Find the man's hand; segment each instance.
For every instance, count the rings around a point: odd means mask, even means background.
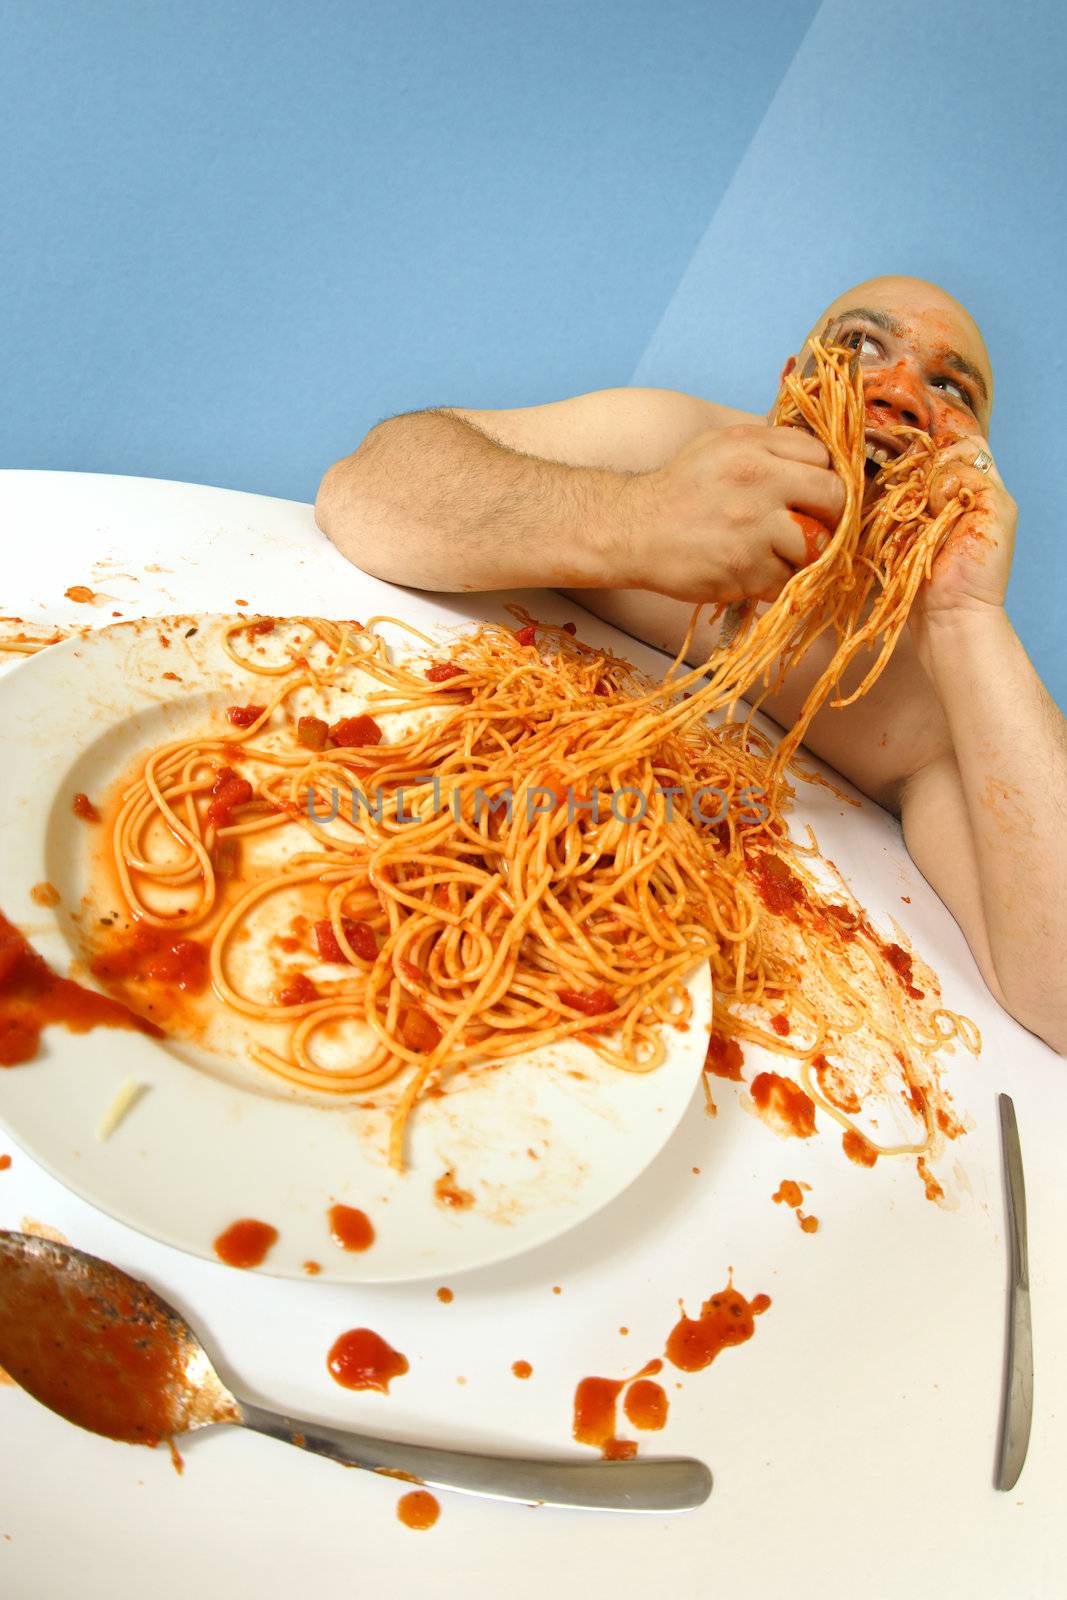
[[[1014,546],[1017,508],[994,465],[985,473],[972,465],[980,449],[990,453],[986,439],[972,434],[943,448],[931,485],[928,509],[936,516],[962,489],[974,503],[961,517],[935,561],[930,579],[919,591],[911,613],[911,629],[923,664],[928,666],[930,628],[953,622],[968,613],[997,611],[1003,608]]]
[[[820,555],[844,508],[845,492],[840,478],[829,468],[829,453],[817,439],[797,428],[752,425],[708,429],[694,437],[660,468],[627,479],[618,506],[628,537],[628,583],[692,603],[774,598],[795,571]],[[813,531],[811,518],[823,527]]]

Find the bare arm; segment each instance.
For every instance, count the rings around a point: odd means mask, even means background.
[[[473,590],[533,586],[624,585],[629,582],[626,518],[619,504],[628,477],[660,465],[724,411],[694,397],[663,390],[623,389],[597,392],[544,406],[497,412],[450,410],[416,412],[391,419],[373,428],[354,453],[335,464],[324,476],[315,505],[318,524],[352,561],[375,576],[428,589]]]
[[[529,586],[650,589],[688,599],[727,600],[753,594],[774,595],[810,554],[789,508],[804,510],[832,525],[843,503],[843,490],[821,443],[797,429],[772,427],[691,396],[664,390],[619,389],[511,412],[435,411],[396,417],[372,429],[357,451],[328,470],[315,503],[318,523],[349,559],[378,578],[432,589],[467,590]]]

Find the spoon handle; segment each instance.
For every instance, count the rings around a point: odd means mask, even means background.
[[[667,1458],[621,1462],[560,1461],[492,1456],[393,1441],[284,1416],[241,1400],[241,1423],[253,1430],[354,1467],[411,1478],[432,1487],[520,1503],[633,1512],[663,1512],[690,1509],[703,1503],[711,1493],[712,1475],[704,1464],[692,1458]]]

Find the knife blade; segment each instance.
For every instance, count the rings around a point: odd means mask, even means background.
[[[996,1489],[1005,1491],[1015,1487],[1026,1457],[1031,1427],[1033,1403],[1033,1354],[1025,1190],[1021,1151],[1014,1105],[1010,1096],[1001,1093],[998,1100],[1007,1207],[1010,1260],[1010,1276],[1006,1357],[995,1478]]]

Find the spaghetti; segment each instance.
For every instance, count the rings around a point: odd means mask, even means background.
[[[406,1120],[418,1099],[459,1069],[575,1036],[621,1070],[646,1073],[664,1060],[663,1028],[689,1022],[688,977],[705,961],[713,973],[716,1035],[757,1042],[796,1062],[805,1094],[860,1138],[852,1116],[895,1075],[917,1132],[875,1150],[928,1155],[941,1135],[960,1131],[938,1079],[938,1054],[955,1040],[977,1049],[974,1026],[940,1006],[934,977],[900,946],[881,939],[841,881],[827,885],[814,840],[792,840],[785,820],[794,800],[790,763],[817,709],[862,695],[885,666],[919,586],[966,502],[959,498],[935,518],[925,507],[932,447],[919,435],[879,473],[881,493],[865,507],[863,393],[846,351],[815,344],[812,375],[786,378],[775,420],[806,426],[824,442],[846,486],[846,508],[824,554],[796,574],[766,612],[746,605],[737,636],[695,671],[683,666],[695,627],[663,681],[653,682],[624,660],[520,614],[518,629],[484,623],[448,649],[400,622],[413,652],[401,660],[385,645],[381,624],[242,618],[225,633],[226,655],[264,684],[262,704],[230,708],[227,730],[170,742],[150,753],[111,821],[111,851],[123,899],[149,963],[137,969],[103,949],[93,969],[107,982],[195,969],[198,948],[215,994],[232,1014],[282,1031],[282,1043],[249,1042],[251,1059],[296,1089],[348,1099],[398,1079],[389,1158],[402,1166]],[[792,731],[776,746],[731,708],[743,692],[760,702],[828,629],[836,647]],[[303,965],[276,994],[257,992],[242,979],[239,942],[258,917],[293,915]],[[862,649],[876,652],[860,688],[844,696],[840,678]],[[258,870],[243,859],[272,838],[287,843],[282,861]],[[360,684],[360,712],[330,719],[326,708]]]

